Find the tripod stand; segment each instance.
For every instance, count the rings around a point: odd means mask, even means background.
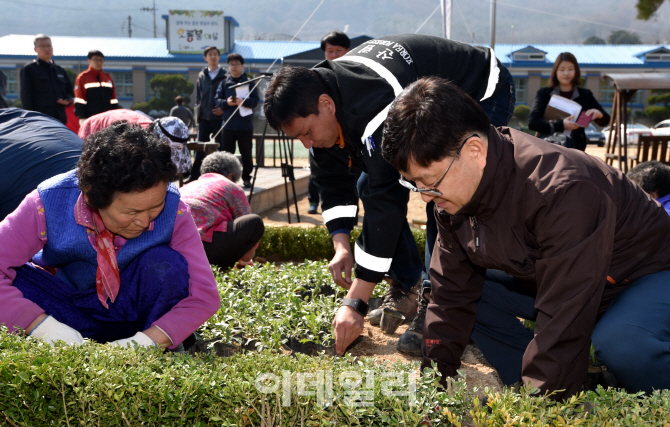
[[[293,161],[293,140],[288,138],[283,132],[279,132],[279,154],[281,161],[280,165],[285,189],[288,223],[291,224],[290,203],[288,185],[290,180],[297,219],[298,223],[300,220],[295,184],[295,179]],[[265,139],[267,132],[268,123],[266,121],[262,136],[259,142],[260,147],[257,151],[256,160],[250,193],[248,199],[251,203],[257,177],[258,170],[260,166],[259,161],[260,158],[264,163]]]

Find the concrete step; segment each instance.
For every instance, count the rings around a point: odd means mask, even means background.
[[[284,184],[285,180],[282,176],[281,168],[266,167],[258,168],[250,204],[253,213],[260,213],[279,205],[285,205],[287,198],[287,189],[289,202],[293,204],[293,190],[291,185],[291,181],[286,178],[286,189]],[[295,191],[297,197],[307,193],[310,171],[308,168],[296,167],[294,169],[295,182]],[[250,195],[250,189],[245,188],[248,199]]]

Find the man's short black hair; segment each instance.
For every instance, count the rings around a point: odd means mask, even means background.
[[[407,171],[410,160],[420,166],[427,167],[434,162],[455,154],[462,142],[469,134],[476,132],[486,136],[490,127],[489,118],[475,101],[457,86],[442,78],[436,77],[426,77],[418,80],[407,87],[393,102],[384,125],[382,145],[382,157],[401,171]]]
[[[351,43],[349,37],[345,33],[338,31],[332,31],[324,36],[321,41],[321,50],[325,51],[326,47],[326,43],[335,46],[340,46],[346,49],[350,49],[350,45]]]
[[[182,96],[180,95],[179,95],[175,97],[175,103],[178,105],[183,105],[184,101]]]
[[[233,61],[239,61],[243,66],[244,62],[244,58],[240,54],[236,53],[232,53],[227,56],[227,63],[229,64]]]
[[[266,89],[264,103],[264,111],[269,125],[279,131],[283,124],[290,124],[295,118],[308,116],[312,114],[319,115],[318,104],[319,97],[323,94],[331,95],[327,87],[313,70],[304,67],[294,66],[284,66],[273,76]]]
[[[90,50],[88,53],[88,58],[89,60],[96,56],[102,57],[104,60],[104,56],[102,52],[98,50]]]
[[[82,153],[78,162],[76,174],[78,178],[80,191],[87,195],[87,202],[92,208],[103,209],[109,206],[117,193],[140,192],[149,189],[162,182],[170,182],[176,179],[177,169],[171,159],[171,147],[138,125],[125,122],[115,122],[110,126],[88,136],[83,144]]]
[[[217,52],[219,55],[220,57],[220,52],[218,48],[214,46],[210,46],[204,49],[203,56],[207,57],[208,52],[213,50]]]
[[[644,191],[648,193],[656,192],[659,198],[670,194],[670,167],[658,161],[643,162],[630,169],[626,175],[630,180],[638,184]]]

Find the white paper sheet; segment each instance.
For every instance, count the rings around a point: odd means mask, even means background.
[[[249,93],[249,85],[244,85],[239,87],[235,88],[237,98],[245,99],[248,97]],[[253,114],[253,110],[249,108],[242,106],[240,106],[239,111],[240,116],[244,117]]]

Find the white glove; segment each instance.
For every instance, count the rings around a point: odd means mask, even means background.
[[[63,341],[67,344],[82,344],[85,340],[78,331],[71,327],[54,319],[50,314],[36,327],[32,331],[29,335],[33,337],[41,339],[47,343],[52,344],[59,340]]]
[[[155,342],[148,336],[142,332],[137,332],[134,336],[127,338],[109,342],[106,344],[114,346],[128,347],[132,348],[136,345],[140,347],[152,347],[157,346]]]

